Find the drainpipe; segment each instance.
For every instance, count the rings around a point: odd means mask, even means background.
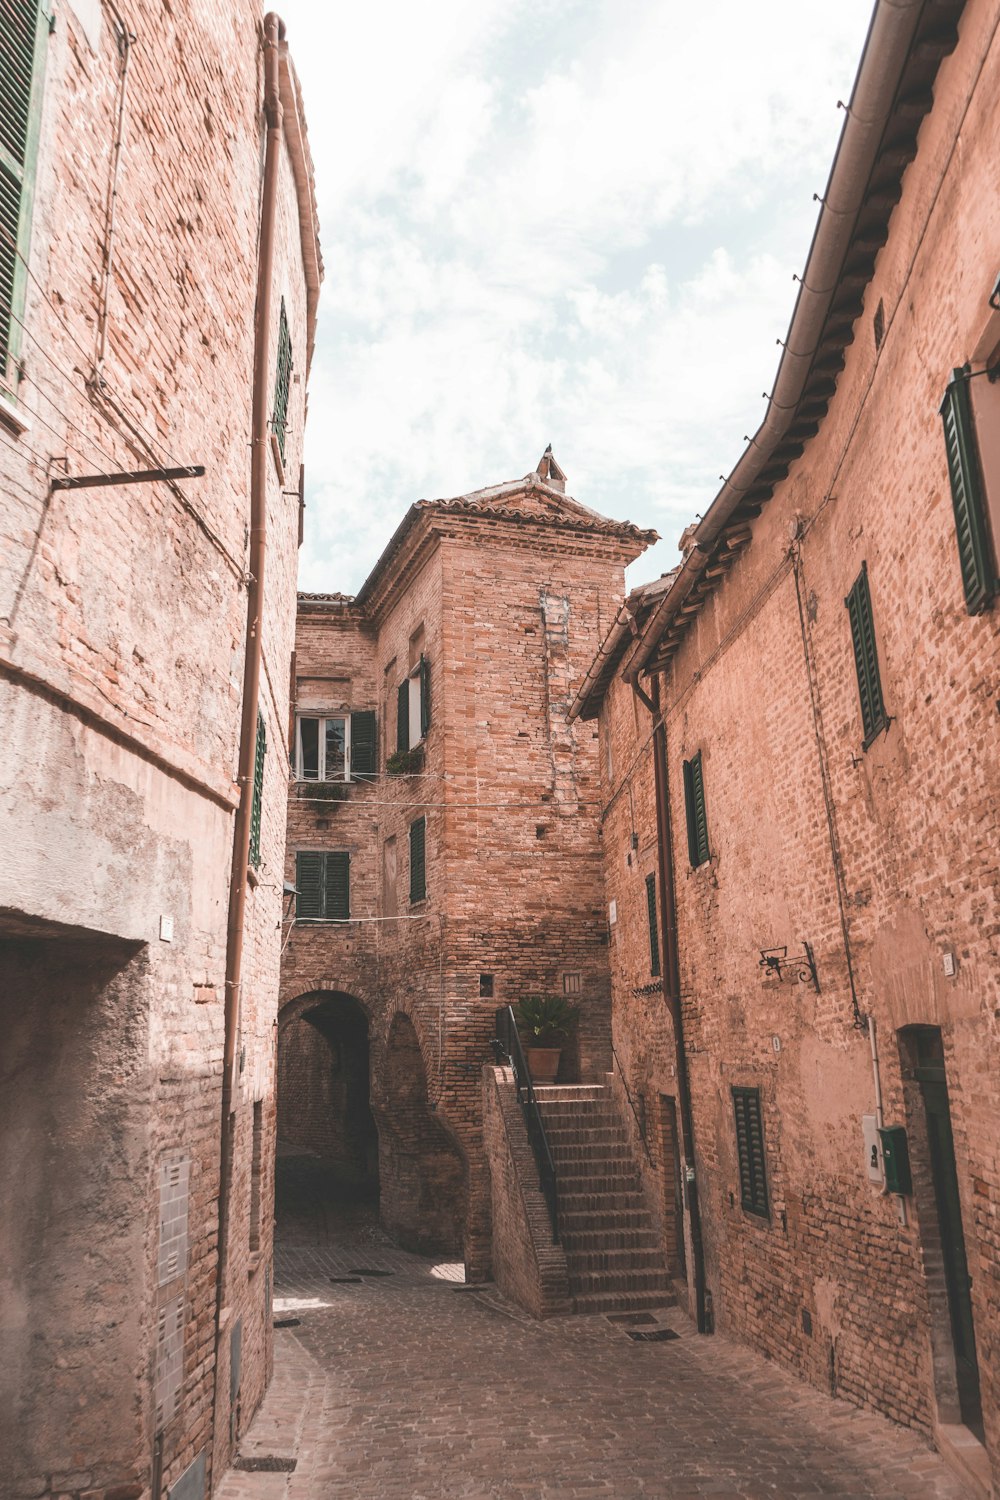
[[[654,771],[659,887],[659,912],[664,952],[663,973],[664,997],[671,1016],[675,1046],[675,1060],[681,1127],[685,1185],[690,1225],[697,1329],[699,1333],[707,1333],[705,1272],[698,1189],[694,1163],[693,1115],[683,1033],[673,862],[672,832],[670,814],[666,731],[660,708],[659,675],[654,673],[651,684],[652,697],[647,696],[637,681],[633,683],[634,691],[651,713],[653,720]]]
[[[236,812],[227,938],[219,1209],[219,1238],[216,1321],[217,1340],[221,1326],[224,1303],[232,1176],[233,1103],[236,1087],[236,1064],[251,829],[252,796],[262,653],[262,618],[266,537],[266,491],[269,454],[268,407],[269,338],[272,319],[272,290],[279,154],[282,135],[282,110],[279,94],[279,41],[285,29],[276,14],[269,12],[264,21],[264,112],[267,127],[262,188],[258,258],[252,400],[252,436],[250,490],[249,574],[242,713],[238,763],[239,805]]]

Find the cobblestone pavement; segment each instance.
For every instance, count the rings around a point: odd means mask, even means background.
[[[961,1500],[967,1491],[918,1437],[802,1385],[751,1352],[720,1336],[700,1338],[676,1308],[658,1315],[657,1326],[676,1330],[677,1340],[636,1343],[606,1317],[567,1317],[536,1323],[490,1288],[465,1288],[460,1266],[433,1263],[391,1247],[364,1212],[354,1210],[331,1233],[315,1222],[283,1236],[277,1255],[275,1320],[297,1319],[297,1326],[276,1331],[276,1376],[263,1408],[241,1444],[241,1456],[296,1459],[295,1472],[230,1472],[220,1489],[222,1500],[611,1500],[826,1496]],[[329,1279],[379,1270],[393,1273],[340,1283]]]

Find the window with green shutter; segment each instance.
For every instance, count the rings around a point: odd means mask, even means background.
[[[16,391],[30,239],[46,45],[50,20],[39,0],[4,0],[0,10],[4,32],[0,46],[0,386],[10,393]]]
[[[710,854],[707,830],[707,821],[702,769],[702,758],[700,750],[691,760],[683,762],[683,774],[689,855],[691,866],[696,867],[709,860]]]
[[[348,921],[350,917],[350,855],[348,851],[298,851],[296,857],[296,920],[308,920]]]
[[[877,736],[889,723],[883,700],[866,563],[862,563],[861,571],[845,601],[849,616],[862,716],[863,736],[863,748],[867,750]]]
[[[968,383],[968,371],[955,369],[940,409],[944,430],[946,454],[953,505],[960,568],[968,614],[982,613],[998,590],[996,555],[987,517],[984,486]]]
[[[292,363],[292,349],[284,299],[282,299],[280,308],[279,331],[275,387],[272,423],[283,461],[285,457],[285,451]]]
[[[742,1208],[748,1212],[763,1218],[770,1218],[767,1186],[760,1090],[756,1088],[734,1088],[732,1092],[734,1110]]]
[[[659,976],[661,971],[658,933],[656,891],[656,882],[655,875],[651,874],[646,877],[645,885],[646,889],[647,912],[649,931],[650,957],[650,971],[653,976]]]
[[[250,863],[257,869],[261,863],[260,840],[265,758],[266,754],[266,730],[262,714],[258,712],[251,814],[250,849]]]
[[[404,753],[410,749],[409,730],[409,685],[408,680],[404,680],[399,686],[397,692],[397,723],[396,746],[397,752]]]
[[[424,900],[426,896],[426,872],[425,845],[426,827],[425,818],[421,817],[411,824],[409,831],[410,855],[410,900],[411,904]]]
[[[425,736],[430,728],[431,718],[430,675],[430,664],[425,656],[421,654],[419,664],[420,718],[421,739]]]

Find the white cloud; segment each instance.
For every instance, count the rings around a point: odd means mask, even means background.
[[[631,3],[431,0],[418,9],[395,1],[328,16],[303,0],[287,0],[288,39],[302,76],[316,168],[328,270],[310,398],[308,520],[302,586],[356,589],[413,499],[460,492],[524,474],[550,440],[578,498],[597,509],[659,527],[671,544],[694,513],[705,509],[759,418],[793,300],[792,270],[800,270],[841,119],[834,106],[851,88],[870,0],[819,9],[789,0],[752,8],[732,0],[704,0],[697,12],[658,0]],[[673,548],[664,544],[638,566],[646,576],[671,564]]]

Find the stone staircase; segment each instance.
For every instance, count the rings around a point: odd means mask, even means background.
[[[638,1167],[608,1084],[583,1084],[579,1085],[536,1085],[534,1090],[555,1164],[561,1241],[566,1258],[574,1310],[581,1313],[636,1312],[673,1305],[675,1300],[651,1215],[645,1205]]]

